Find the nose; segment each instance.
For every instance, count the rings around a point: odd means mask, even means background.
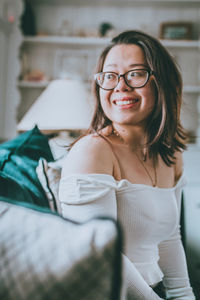
[[[119,79],[118,85],[116,86],[115,91],[129,91],[133,90],[133,88],[127,85],[125,80],[124,76],[120,76]]]

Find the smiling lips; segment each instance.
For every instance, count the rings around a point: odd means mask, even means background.
[[[114,100],[113,103],[116,105],[121,107],[122,108],[130,108],[134,106],[136,102],[137,104],[139,101],[139,99],[135,98],[126,97],[118,100]]]

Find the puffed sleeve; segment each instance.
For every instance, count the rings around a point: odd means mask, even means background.
[[[96,217],[101,215],[111,217],[117,220],[117,210],[116,193],[117,185],[115,180],[111,175],[101,174],[76,174],[61,178],[59,189],[59,198],[61,205],[62,216],[82,223],[90,218]],[[122,299],[133,300],[159,300],[161,299],[146,282],[140,274],[132,262],[124,255],[122,255],[123,276]]]
[[[164,274],[163,283],[166,289],[167,299],[180,300],[195,300],[195,297],[191,288],[187,268],[186,258],[185,254],[181,239],[180,228],[180,217],[182,188],[187,183],[183,174],[176,187],[175,192],[176,199],[177,203],[177,207],[179,214],[179,220],[176,227],[174,231],[168,239],[160,243],[159,248],[159,253],[160,257],[159,264]]]
[[[117,209],[115,193],[116,187],[115,179],[111,176],[106,174],[75,174],[61,178],[59,188],[59,200],[61,204],[61,208],[62,216],[79,222],[83,222],[91,218],[98,216],[106,216],[114,218],[116,221],[117,215]]]

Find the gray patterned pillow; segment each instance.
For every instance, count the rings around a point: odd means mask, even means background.
[[[85,300],[120,300],[121,275],[121,241],[117,223],[113,220],[104,218],[92,219],[86,223],[82,224],[78,224],[51,213],[46,213],[15,205],[0,201],[0,299],[7,300],[35,299],[40,300],[61,300],[65,299],[72,300],[76,300],[80,299]]]

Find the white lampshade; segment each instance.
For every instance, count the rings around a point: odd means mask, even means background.
[[[83,130],[88,128],[92,117],[93,108],[90,100],[89,94],[83,82],[79,80],[65,79],[60,80],[55,80],[50,83],[44,91],[34,103],[27,112],[19,123],[17,127],[18,131],[24,131],[32,129],[35,124],[41,131],[52,132],[66,130]]]

